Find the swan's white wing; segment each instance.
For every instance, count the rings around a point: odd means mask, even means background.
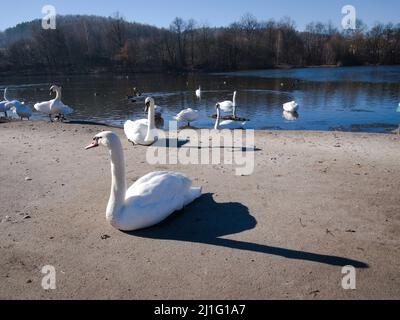
[[[131,141],[137,144],[144,144],[145,142],[145,137],[146,139],[149,124],[147,119],[140,119],[142,120],[132,121],[129,120],[124,123],[124,131],[125,133],[127,138]]]
[[[40,102],[42,103],[37,103],[34,105],[34,109],[41,113],[50,114],[51,112],[51,105],[53,101],[51,99],[50,101]]]
[[[59,114],[68,115],[74,112],[74,110],[70,107],[66,105],[60,100],[53,100],[50,106],[51,113],[54,114]]]
[[[7,111],[5,106],[7,103],[7,101],[1,101],[0,104],[0,112],[4,112]]]
[[[182,111],[176,116],[176,120],[182,122],[193,122],[199,119],[199,112],[190,108],[187,109]]]
[[[230,130],[238,129],[242,129],[246,123],[242,123],[235,121],[229,120],[225,120],[227,121],[223,121],[219,124],[219,128],[222,129],[232,129]]]
[[[186,205],[193,201],[201,195],[201,189],[191,188],[192,184],[191,180],[182,174],[173,172],[155,172],[147,175],[140,179],[133,185],[128,190],[126,194],[126,202],[124,208],[124,214],[122,223],[128,227],[132,227],[139,229],[149,227],[159,223],[165,219],[174,212],[181,209]]]
[[[226,101],[219,103],[220,109],[224,112],[229,112],[233,111],[233,102],[231,101]]]

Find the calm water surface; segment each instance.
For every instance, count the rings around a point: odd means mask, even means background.
[[[190,107],[200,111],[201,119],[192,125],[201,128],[211,128],[215,121],[211,117],[215,112],[215,102],[232,99],[234,89],[238,91],[238,115],[248,119],[247,128],[287,130],[333,130],[375,132],[389,132],[397,128],[400,122],[400,113],[395,113],[400,100],[400,66],[392,67],[320,68],[285,70],[265,70],[218,74],[185,75],[167,74],[138,74],[125,77],[111,75],[56,77],[24,77],[1,79],[0,90],[9,87],[9,98],[22,100],[30,104],[50,99],[48,91],[50,83],[57,82],[63,85],[63,102],[77,110],[70,118],[74,120],[97,121],[121,126],[128,119],[144,119],[144,98],[134,103],[128,101],[125,96],[132,93],[132,88],[136,87],[146,96],[152,96],[164,110],[164,117],[166,125],[181,109]],[[283,116],[282,104],[295,99],[300,104],[300,111],[297,119],[287,119]],[[193,93],[200,84],[203,90],[203,99],[199,102]],[[44,119],[46,116],[35,113],[33,119]]]

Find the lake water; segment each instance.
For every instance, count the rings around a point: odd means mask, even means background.
[[[135,103],[126,100],[126,95],[132,93],[132,88],[136,87],[146,96],[152,96],[164,110],[164,117],[166,125],[181,109],[190,107],[200,111],[201,119],[192,125],[199,128],[211,128],[215,121],[211,117],[215,112],[215,102],[232,99],[233,91],[238,90],[238,115],[248,119],[247,128],[287,130],[331,130],[377,132],[389,132],[397,128],[400,122],[400,113],[396,113],[400,98],[400,66],[379,67],[327,68],[317,68],[282,70],[265,70],[217,74],[178,75],[174,74],[138,74],[127,77],[110,75],[55,77],[33,77],[1,78],[0,89],[9,88],[9,98],[22,100],[30,104],[50,99],[48,91],[50,83],[57,82],[63,85],[63,102],[77,110],[70,118],[74,120],[94,121],[117,125],[121,125],[128,119],[136,119],[145,118],[144,110],[144,98]],[[298,119],[287,119],[283,116],[282,104],[295,99],[300,105]],[[203,90],[203,99],[199,102],[193,93],[200,84]],[[33,119],[45,119],[46,117],[35,112]]]

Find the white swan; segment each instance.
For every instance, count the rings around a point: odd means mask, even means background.
[[[225,101],[217,103],[217,105],[221,108],[219,109],[226,113],[230,112],[233,112],[233,118],[236,118],[236,107],[237,107],[236,103],[237,91],[235,91],[233,95],[233,101]]]
[[[11,106],[9,105],[9,101],[8,101],[6,96],[7,90],[7,88],[5,88],[4,93],[4,100],[0,102],[0,112],[5,114],[5,117],[7,117],[7,111],[9,111]]]
[[[196,93],[196,97],[199,99],[201,99],[202,95],[202,93],[201,86],[199,86],[199,90],[198,88],[195,93]]]
[[[195,121],[199,119],[199,112],[190,108],[189,108],[180,112],[175,118],[178,122],[183,122],[188,124],[189,127],[190,125],[190,123]]]
[[[215,130],[224,129],[234,130],[237,129],[243,129],[246,124],[246,122],[239,122],[231,120],[226,120],[221,122],[221,112],[219,104],[217,104],[216,107],[217,113],[217,117],[215,125]]]
[[[49,115],[50,121],[53,122],[52,115],[57,116],[61,120],[65,120],[65,116],[73,113],[74,111],[72,108],[66,105],[61,101],[62,95],[62,88],[56,85],[53,85],[50,89],[50,94],[56,93],[55,99],[35,104],[34,107],[38,112],[43,113]]]
[[[121,142],[118,136],[112,132],[102,132],[95,136],[91,145],[86,147],[87,151],[100,145],[107,147],[110,153],[111,159],[112,182],[111,193],[106,212],[107,219],[113,227],[122,231],[133,231],[151,227],[160,223],[173,213],[182,209],[201,196],[202,192],[202,188],[193,188],[191,180],[182,174],[173,172],[153,172],[143,177],[136,182],[127,190],[126,189],[124,156]]]
[[[0,102],[0,112],[4,113],[6,118],[7,116],[7,111],[11,111],[10,110],[14,105],[15,104],[21,104],[21,102],[17,100],[14,100],[10,101],[7,97],[7,92],[8,88],[5,88],[4,93],[4,100]]]
[[[283,106],[283,108],[285,112],[294,113],[298,111],[299,105],[294,101],[290,101],[292,102],[285,103]]]
[[[19,116],[22,121],[24,119],[22,118],[27,118],[29,120],[32,115],[32,111],[31,107],[26,105],[23,103],[11,102],[12,106],[10,109],[12,111]]]
[[[296,112],[290,112],[284,111],[283,113],[283,117],[288,121],[295,121],[299,118],[299,114]]]
[[[145,110],[148,114],[148,119],[143,119],[135,121],[126,121],[124,125],[124,130],[125,134],[129,141],[136,145],[140,145],[147,146],[152,145],[156,140],[158,136],[158,132],[156,128],[155,121],[155,102],[153,98],[149,97],[145,99]]]

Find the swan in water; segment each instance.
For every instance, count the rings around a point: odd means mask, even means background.
[[[133,89],[133,95],[127,95],[127,99],[131,101],[132,102],[136,102],[136,98],[142,96],[141,92],[135,87]]]
[[[59,120],[64,121],[66,115],[72,114],[74,111],[73,109],[66,105],[61,101],[62,95],[62,90],[60,86],[54,85],[50,88],[50,95],[55,92],[56,94],[55,99],[48,101],[35,104],[34,107],[38,112],[43,113],[49,115],[50,121],[53,122],[52,115],[56,115]]]
[[[162,117],[164,111],[163,108],[157,105],[154,106],[155,117]]]
[[[233,117],[232,120],[236,119],[237,118],[236,113],[236,103],[237,91],[235,91],[233,95],[233,101],[225,101],[217,103],[218,106],[219,104],[220,110],[221,110],[226,113],[231,112],[233,112],[232,117]]]
[[[127,190],[125,178],[125,165],[123,149],[119,138],[114,132],[102,132],[95,136],[92,143],[86,147],[86,151],[101,145],[109,149],[111,161],[112,184],[110,197],[106,211],[107,220],[113,227],[122,231],[134,231],[154,226],[165,220],[173,213],[182,209],[197,199],[202,195],[202,189],[192,187],[192,182],[189,178],[182,174],[173,172],[154,172],[147,175],[138,180]]]
[[[299,114],[296,112],[292,112],[294,113],[285,111],[283,113],[283,117],[288,121],[295,121],[299,118]]]
[[[176,121],[186,123],[188,124],[188,127],[190,127],[190,123],[193,122],[197,121],[199,118],[199,112],[190,108],[189,108],[180,112],[175,118]]]
[[[11,107],[10,110],[19,116],[22,121],[24,119],[22,118],[27,118],[29,120],[32,115],[32,111],[31,107],[26,105],[22,102],[22,103],[13,102]]]
[[[129,141],[136,145],[151,146],[157,139],[158,135],[155,123],[155,102],[152,97],[148,97],[145,101],[145,112],[148,113],[148,119],[143,119],[135,121],[126,121],[124,125],[124,131]]]
[[[217,117],[215,125],[215,130],[226,129],[232,130],[239,129],[243,129],[246,124],[246,122],[239,122],[231,120],[226,120],[221,122],[221,112],[219,104],[216,105]]]
[[[196,97],[199,99],[201,99],[202,95],[202,93],[201,86],[199,86],[199,90],[198,88],[195,93],[196,93]]]
[[[294,101],[290,101],[292,102],[285,103],[283,106],[283,108],[285,112],[294,113],[298,111],[299,105]]]

